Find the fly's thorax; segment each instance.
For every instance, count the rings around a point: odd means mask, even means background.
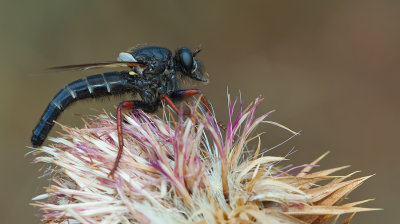
[[[149,46],[147,47],[143,47],[132,49],[129,53],[135,58],[139,61],[150,61],[152,60],[165,61],[169,60],[172,56],[172,54],[170,50],[166,48],[162,47],[153,46]]]

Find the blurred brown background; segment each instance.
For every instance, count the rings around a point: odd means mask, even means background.
[[[294,147],[297,152],[289,157],[294,165],[307,163],[327,151],[332,153],[320,164],[325,168],[346,165],[352,165],[344,174],[357,170],[363,171],[357,176],[377,174],[349,196],[351,201],[373,198],[377,200],[363,206],[384,208],[384,211],[358,214],[353,221],[357,223],[391,223],[399,218],[397,212],[399,200],[400,179],[398,162],[400,153],[398,140],[400,107],[399,103],[400,21],[400,1],[265,1],[256,3],[252,1],[220,1],[216,3],[204,1],[151,1],[146,2],[122,1],[50,1],[1,1],[0,5],[1,121],[0,135],[1,145],[0,223],[37,223],[36,209],[28,205],[32,197],[43,192],[42,186],[49,185],[48,179],[37,179],[43,172],[44,165],[31,164],[32,156],[24,156],[29,150],[31,131],[54,94],[67,83],[98,71],[67,73],[36,76],[30,75],[51,66],[107,60],[114,60],[120,52],[138,44],[159,45],[174,49],[184,45],[194,49],[200,42],[204,48],[200,56],[210,75],[211,83],[202,89],[214,105],[218,117],[223,121],[226,114],[226,98],[227,86],[231,95],[238,95],[240,90],[246,104],[261,94],[265,99],[258,110],[259,114],[274,109],[271,119],[303,133],[271,153],[277,155],[285,155]],[[92,109],[112,108],[120,99],[78,102],[65,112],[59,120],[63,124],[80,126],[82,122],[74,113],[95,113]],[[284,140],[290,136],[277,128],[265,126],[258,130],[268,132],[263,138],[263,145],[267,148]],[[58,136],[55,130],[49,135]]]

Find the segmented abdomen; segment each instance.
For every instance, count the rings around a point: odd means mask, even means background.
[[[129,74],[126,72],[109,72],[107,73],[89,76],[79,80],[72,82],[59,91],[49,104],[43,114],[37,125],[33,131],[31,142],[33,146],[40,146],[46,138],[48,134],[53,126],[55,121],[61,113],[64,110],[72,103],[78,100],[88,98],[95,98],[115,94],[120,94],[132,91],[132,87],[128,80]]]

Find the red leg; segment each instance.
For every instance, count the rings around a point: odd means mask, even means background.
[[[159,98],[161,102],[162,101],[166,102],[177,114],[179,114],[179,110],[175,103],[173,101],[170,97],[164,94],[161,94]],[[188,112],[184,112],[183,114],[187,116],[190,115],[192,115]]]
[[[123,101],[118,105],[117,112],[117,131],[119,148],[117,157],[116,158],[114,165],[108,176],[112,178],[114,174],[117,169],[119,163],[122,155],[124,143],[123,144],[122,127],[122,112],[121,110],[125,108],[130,109],[134,109],[135,107],[135,101]]]
[[[171,96],[172,98],[181,99],[179,98],[184,98],[196,95],[201,94],[200,99],[201,97],[201,100],[205,106],[207,111],[211,116],[212,114],[209,103],[202,93],[201,90],[197,89],[188,89],[186,90],[179,90],[172,93]],[[218,126],[225,131],[226,131],[226,129],[221,123],[217,121]],[[171,99],[167,98],[172,102],[173,103]],[[168,100],[167,102],[169,103]]]
[[[171,98],[164,94],[161,94],[159,97],[160,101],[163,101],[166,102],[178,115],[179,111],[177,107],[173,101],[172,102]]]
[[[196,95],[201,94],[202,94],[201,90],[195,89],[189,89],[187,90],[179,90],[172,93],[171,96],[174,98],[184,98]],[[202,95],[201,95],[201,99],[207,110],[211,115],[211,110],[208,102],[204,96]]]

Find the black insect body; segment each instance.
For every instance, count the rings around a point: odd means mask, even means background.
[[[133,110],[140,109],[146,112],[153,112],[160,106],[163,101],[167,103],[178,113],[178,109],[174,103],[187,97],[202,93],[197,89],[190,89],[184,90],[180,89],[180,75],[188,77],[198,81],[204,82],[208,81],[202,75],[200,62],[194,58],[200,52],[200,48],[193,52],[185,46],[177,50],[174,55],[169,49],[161,47],[150,46],[134,49],[129,52],[121,52],[117,61],[55,67],[55,69],[79,69],[83,70],[100,67],[129,67],[130,71],[120,71],[110,72],[89,76],[66,85],[50,102],[33,132],[31,140],[33,146],[39,146],[43,143],[59,115],[72,103],[79,100],[87,98],[95,98],[117,94],[132,93],[134,96],[138,94],[142,100],[122,101],[117,108],[117,129],[119,144],[119,151],[113,168],[109,175],[113,175],[117,168],[122,152],[123,145],[122,130],[122,121],[121,110],[125,108]],[[209,112],[211,112],[207,101],[201,94],[201,99]]]

